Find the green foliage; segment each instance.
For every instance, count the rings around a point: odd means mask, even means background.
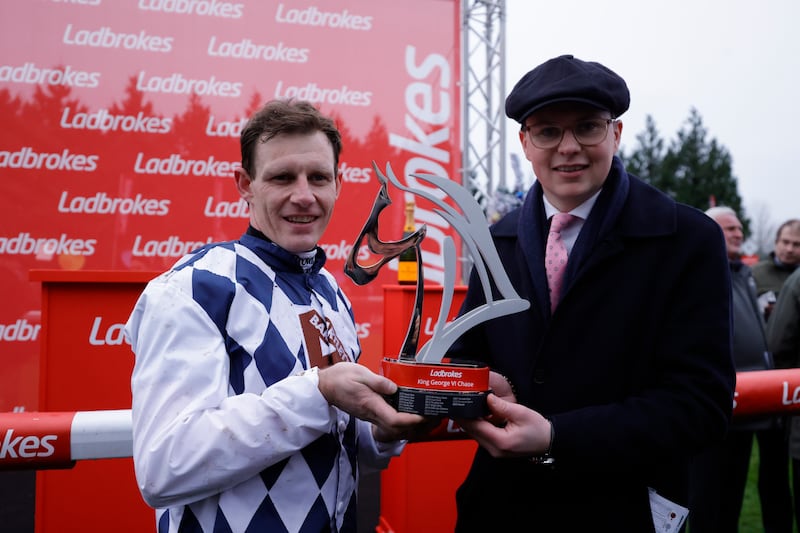
[[[669,183],[663,181],[662,162],[664,155],[664,141],[660,136],[652,116],[646,115],[646,130],[636,135],[639,147],[629,156],[620,151],[620,156],[625,163],[628,171],[636,175],[652,185],[673,196]]]
[[[620,155],[629,171],[683,203],[705,210],[713,204],[729,206],[737,212],[747,235],[750,223],[744,213],[736,179],[732,171],[732,158],[728,150],[714,138],[708,139],[708,133],[697,110],[692,108],[689,116],[667,149],[657,129],[655,122],[650,114],[646,118],[645,131],[636,136],[637,145],[630,154],[621,151]]]

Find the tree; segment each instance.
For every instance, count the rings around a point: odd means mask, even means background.
[[[749,220],[743,210],[736,179],[732,172],[732,159],[728,150],[715,139],[707,139],[707,131],[697,110],[692,108],[685,123],[667,150],[663,151],[663,142],[651,117],[647,116],[645,132],[636,136],[639,144],[630,155],[620,154],[632,172],[679,201],[703,210],[715,205],[727,205],[736,211],[745,229],[745,234],[749,233]]]
[[[674,196],[672,183],[664,182],[664,178],[670,178],[662,173],[661,166],[664,155],[664,141],[660,136],[652,115],[646,115],[645,131],[636,135],[638,147],[630,156],[626,156],[621,152],[622,159],[626,161],[627,169],[633,174],[670,195]]]

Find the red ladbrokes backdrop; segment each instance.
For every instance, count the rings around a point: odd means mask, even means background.
[[[0,4],[0,294],[0,411],[38,409],[38,373],[41,325],[41,285],[28,277],[31,269],[142,271],[164,271],[181,255],[202,243],[239,238],[247,226],[248,210],[237,195],[231,175],[239,160],[238,134],[248,115],[267,99],[290,97],[310,100],[337,119],[345,138],[340,170],[345,184],[332,224],[321,242],[329,257],[328,265],[352,299],[365,353],[380,352],[383,330],[382,285],[395,282],[395,272],[386,268],[375,282],[359,288],[343,275],[344,259],[368,214],[379,185],[370,162],[390,163],[403,182],[413,173],[430,173],[460,181],[459,68],[459,2],[455,0],[375,0],[277,1],[254,0],[33,0]],[[440,245],[447,231],[442,220],[422,203],[417,203],[417,224],[428,223],[428,237],[423,244],[426,282],[441,282],[443,268]],[[403,228],[402,195],[392,192],[394,202],[381,219],[381,234],[398,238]]]

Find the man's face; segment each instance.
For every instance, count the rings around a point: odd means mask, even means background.
[[[256,144],[254,159],[254,176],[250,177],[242,167],[236,170],[236,183],[241,196],[248,202],[251,211],[250,223],[278,245],[290,252],[299,253],[312,250],[318,243],[330,220],[342,183],[336,172],[332,145],[324,133],[318,131],[311,134],[278,135],[266,142]]]
[[[736,215],[724,214],[716,216],[715,220],[721,228],[723,232],[726,244],[727,253],[729,258],[734,259],[739,257],[741,253],[741,247],[744,240],[743,227]]]
[[[553,148],[543,149],[534,145],[528,132],[522,130],[519,135],[527,159],[531,162],[534,172],[544,191],[546,197],[550,203],[563,212],[569,211],[584,202],[600,189],[605,181],[610,169],[613,157],[619,146],[622,128],[622,123],[614,120],[608,127],[608,132],[601,142],[593,146],[586,146],[579,143],[575,137],[573,128],[587,120],[611,118],[609,113],[588,105],[566,102],[551,105],[537,111],[525,119],[525,126],[535,128],[550,126],[564,129],[564,133],[559,144]]]
[[[775,244],[775,254],[779,261],[788,265],[795,265],[800,264],[800,229],[789,226],[783,228]]]

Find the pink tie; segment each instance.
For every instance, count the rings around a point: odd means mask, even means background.
[[[551,311],[555,310],[560,298],[563,282],[564,275],[567,267],[568,257],[567,250],[561,236],[561,232],[565,227],[569,226],[576,217],[567,213],[558,213],[553,216],[546,245],[545,265],[548,283],[550,290]]]

